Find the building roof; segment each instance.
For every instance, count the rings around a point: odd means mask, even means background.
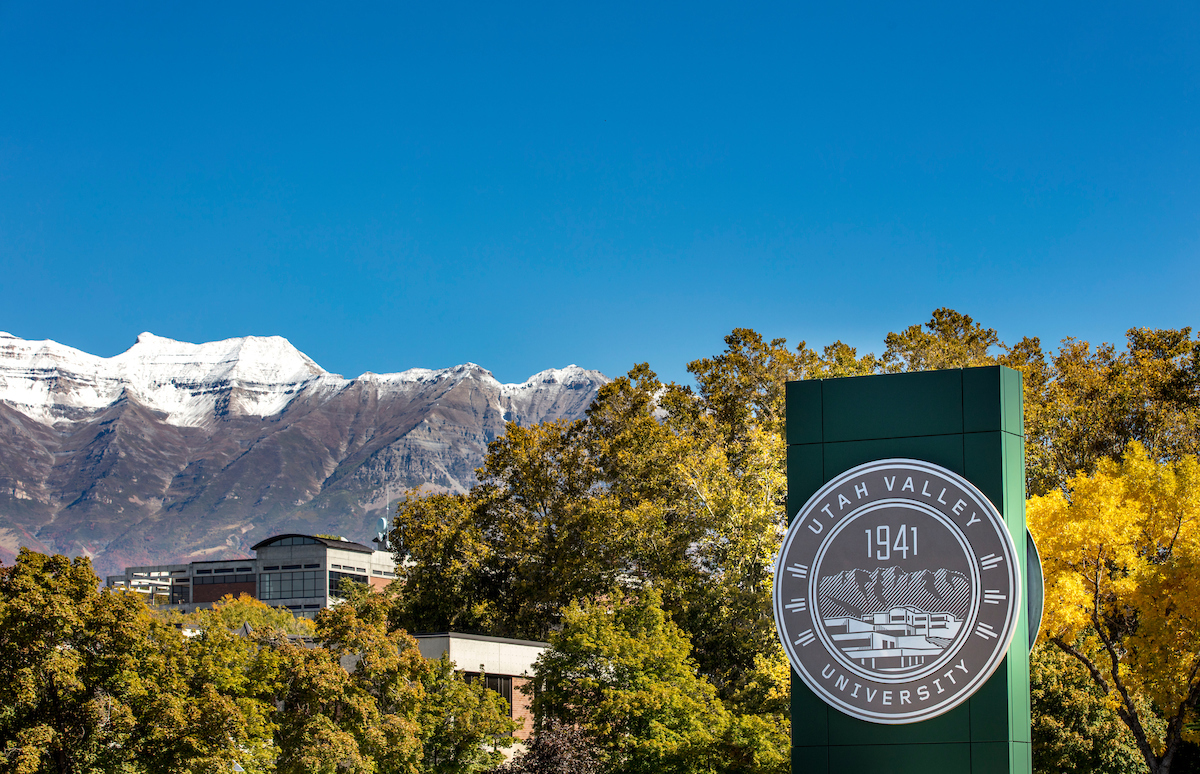
[[[439,633],[415,634],[420,652],[426,658],[437,659],[445,655],[460,669],[470,672],[485,672],[492,675],[527,676],[534,674],[537,660],[550,645],[542,642],[449,632]]]
[[[548,648],[552,645],[547,642],[536,641],[454,632],[421,632],[411,634],[415,639],[450,638],[495,643],[516,645],[530,647]]]
[[[255,551],[265,547],[269,547],[285,538],[304,538],[326,546],[330,548],[370,554],[375,553],[374,549],[359,543],[296,533],[286,533],[272,536],[261,541],[250,548]]]

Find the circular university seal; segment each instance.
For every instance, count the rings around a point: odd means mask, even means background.
[[[1015,547],[998,511],[982,493],[962,477],[938,465],[910,459],[884,459],[855,467],[834,478],[808,500],[788,529],[776,564],[773,606],[779,636],[793,667],[808,687],[830,705],[856,718],[883,724],[913,723],[940,715],[968,699],[999,666],[1013,637],[1020,609],[1020,578]]]

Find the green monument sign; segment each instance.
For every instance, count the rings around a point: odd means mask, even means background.
[[[936,772],[940,774],[1027,774],[1031,771],[1026,596],[1023,429],[1020,374],[1008,368],[992,367],[788,383],[787,388],[789,527],[776,567],[775,614],[779,634],[792,666],[792,772]]]

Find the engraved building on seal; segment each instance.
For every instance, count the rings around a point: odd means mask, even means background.
[[[830,638],[847,658],[871,671],[901,673],[934,661],[957,639],[969,610],[970,581],[961,573],[944,569],[906,572],[895,567],[879,567],[871,571],[857,568],[821,578],[819,582],[819,601],[823,616],[822,622]]]

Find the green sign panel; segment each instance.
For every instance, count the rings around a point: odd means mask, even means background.
[[[789,530],[776,569],[775,614],[780,637],[793,665],[792,710],[793,772],[938,772],[942,774],[1028,774],[1031,770],[1028,672],[1027,575],[1037,559],[1028,556],[1024,512],[1023,430],[1020,374],[1010,369],[994,367],[788,383],[787,399]]]

